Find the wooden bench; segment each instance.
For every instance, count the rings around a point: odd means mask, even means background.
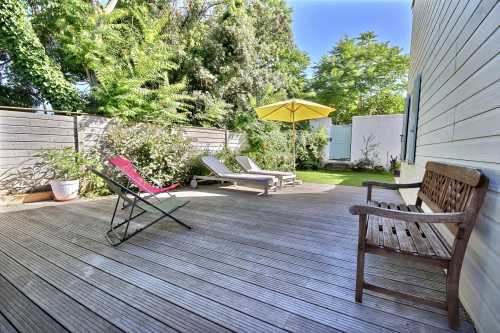
[[[359,230],[356,287],[355,302],[362,302],[363,289],[384,293],[398,297],[403,297],[442,308],[448,311],[449,326],[456,329],[459,325],[459,302],[458,295],[460,272],[468,241],[477,219],[478,213],[488,188],[488,179],[479,170],[434,162],[428,162],[422,182],[410,184],[389,184],[374,182],[363,183],[368,187],[367,205],[356,205],[349,208],[352,215],[359,215]],[[364,279],[364,266],[365,252],[384,256],[398,257],[446,268],[446,301],[412,295],[367,283]],[[388,189],[419,188],[417,199],[414,205],[395,204],[376,201],[372,200],[372,187],[379,187]],[[436,224],[445,224],[455,237],[451,247],[436,228]],[[433,212],[425,213],[422,208],[424,202]]]

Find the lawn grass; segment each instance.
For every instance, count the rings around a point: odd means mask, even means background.
[[[297,171],[298,178],[304,182],[324,184],[358,186],[362,186],[362,182],[369,180],[381,181],[382,182],[394,183],[394,178],[389,172],[365,171],[345,171],[323,170],[308,170],[306,171]]]

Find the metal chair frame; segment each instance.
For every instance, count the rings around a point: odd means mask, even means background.
[[[140,232],[146,229],[167,217],[188,229],[192,229],[193,228],[173,216],[172,215],[173,212],[189,203],[189,201],[175,207],[168,212],[147,200],[152,197],[154,197],[158,200],[160,199],[154,194],[144,197],[143,197],[117,182],[105,174],[94,169],[91,171],[102,178],[108,185],[111,190],[118,195],[118,196],[110,223],[110,228],[106,233],[106,239],[112,246],[116,246],[124,242]],[[139,205],[141,204],[146,205],[161,214],[160,216],[144,226],[129,233],[129,227],[131,222],[143,214],[148,211]],[[115,220],[120,200],[123,200],[123,208],[131,207],[129,215],[124,221],[115,224]],[[113,241],[110,236],[114,233],[116,235],[115,230],[123,226],[125,224],[125,229],[121,237],[118,237],[119,241]],[[134,211],[136,207],[142,211],[134,215]]]

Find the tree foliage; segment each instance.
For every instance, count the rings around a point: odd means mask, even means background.
[[[318,102],[333,106],[337,111],[331,114],[336,123],[349,123],[353,115],[384,114],[402,112],[404,102],[403,95],[406,85],[406,79],[409,62],[408,56],[403,54],[400,48],[390,46],[388,42],[379,42],[373,32],[366,32],[355,38],[346,37],[339,41],[329,53],[323,57],[315,68],[314,77],[311,84],[312,89],[316,92]]]
[[[14,74],[8,85],[1,87],[16,98],[24,95],[29,98],[34,94],[22,88],[24,83],[36,90],[53,104],[54,108],[70,110],[77,108],[80,103],[80,97],[72,84],[67,81],[56,62],[48,57],[27,16],[27,9],[22,1],[16,0],[3,0],[0,4],[0,48],[10,61],[10,71]]]
[[[309,57],[295,46],[291,27],[292,13],[285,0],[107,0],[4,0],[0,6],[0,103],[27,106],[49,101],[55,108],[72,109],[80,107],[87,112],[104,114],[128,120],[151,120],[166,123],[188,123],[194,125],[252,129],[255,122],[254,107],[293,97],[314,96],[319,102],[337,108],[332,115],[336,122],[349,122],[353,115],[402,112],[402,95],[409,58],[402,54],[400,49],[378,41],[374,33],[364,33],[356,38],[344,38],[316,65],[314,77],[309,83],[304,74],[309,62]]]
[[[214,1],[192,0],[182,14],[176,32],[183,42],[183,51],[179,56],[179,69],[174,72],[175,77],[186,77],[189,92],[198,97],[191,119],[195,124],[214,123],[211,119],[220,120],[225,119],[225,124],[231,127],[238,127],[238,119],[253,120],[253,106],[299,94],[305,84],[305,80],[302,74],[308,63],[308,57],[295,46],[291,29],[291,12],[284,0],[274,0],[270,1],[254,0],[240,1],[236,0]]]
[[[116,4],[85,0],[29,0],[27,8],[19,9],[24,21],[43,52],[40,62],[57,65],[55,70],[61,78],[65,76],[85,93],[86,111],[101,113],[126,119],[171,122],[188,122],[195,125],[237,127],[239,119],[253,121],[253,106],[300,94],[305,84],[303,73],[308,64],[308,57],[295,46],[291,29],[291,12],[284,0],[155,0],[120,0]],[[55,105],[62,105],[52,96],[41,90],[41,96]],[[20,29],[18,24],[9,33],[13,39]],[[50,88],[61,91],[61,86],[47,82]],[[15,63],[24,63],[27,59],[16,59]],[[27,81],[37,83],[32,77]]]
[[[41,0],[41,5],[33,23],[40,28],[41,39],[45,40],[49,51],[76,80],[82,81],[89,89],[87,110],[128,120],[151,120],[159,122],[184,122],[186,108],[182,101],[188,97],[184,93],[184,86],[182,82],[170,84],[169,73],[176,68],[172,47],[164,34],[164,28],[171,21],[168,14],[155,15],[149,7],[138,2],[111,11],[81,0],[70,0],[66,2],[54,2],[50,0]]]

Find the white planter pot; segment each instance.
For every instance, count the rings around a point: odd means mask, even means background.
[[[68,181],[54,180],[50,182],[50,184],[56,201],[64,201],[71,200],[77,198],[79,189],[79,180],[70,180]]]

